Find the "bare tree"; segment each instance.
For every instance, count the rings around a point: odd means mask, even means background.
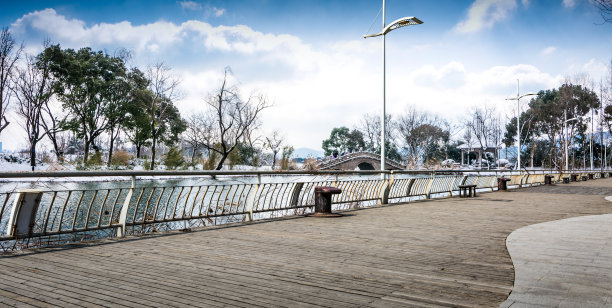
[[[148,112],[150,116],[151,146],[151,162],[150,169],[153,170],[155,165],[156,147],[163,129],[163,120],[167,115],[173,105],[163,102],[171,102],[179,97],[178,87],[180,83],[179,79],[171,74],[171,68],[167,66],[162,62],[158,62],[148,66],[145,73],[147,80],[149,81],[148,88],[150,92],[150,100],[148,108]]]
[[[415,166],[428,159],[430,151],[436,146],[442,146],[445,140],[449,138],[449,132],[442,128],[448,126],[444,121],[436,116],[423,111],[418,110],[411,106],[404,114],[399,117],[397,126],[399,134],[401,137],[407,162],[411,165]]]
[[[601,15],[604,22],[608,22],[612,23],[612,0],[592,0],[593,4],[599,9]]]
[[[9,105],[12,92],[10,89],[11,85],[10,85],[16,65],[20,57],[23,50],[23,44],[16,48],[16,44],[15,40],[7,28],[3,28],[0,32],[0,133],[7,127],[9,123],[6,117],[7,109]]]
[[[28,136],[28,141],[30,148],[30,162],[33,172],[36,165],[36,144],[45,137],[46,133],[41,124],[44,108],[48,103],[53,94],[50,71],[48,66],[43,63],[39,64],[34,57],[26,56],[26,61],[24,67],[16,70],[17,74],[13,84],[12,90],[18,104],[16,112],[25,121],[21,124]]]
[[[381,118],[379,115],[369,114],[364,114],[357,129],[362,132],[364,136],[366,147],[369,151],[376,152],[380,152],[381,136]],[[393,144],[396,135],[397,127],[397,123],[393,120],[391,115],[387,114],[386,117],[386,121],[387,125],[385,134],[385,138],[387,142],[392,142]]]
[[[229,84],[228,76],[231,72],[230,68],[225,68],[224,77],[219,88],[211,94],[206,100],[208,107],[208,113],[212,124],[214,128],[213,133],[213,138],[204,145],[208,150],[220,154],[221,158],[217,165],[216,169],[220,170],[229,154],[245,136],[252,136],[254,130],[260,126],[259,118],[262,111],[270,106],[267,101],[266,97],[262,95],[251,95],[247,101],[243,101],[239,96],[237,87]]]
[[[211,143],[212,133],[211,135],[212,130],[211,121],[208,120],[206,114],[202,113],[196,113],[190,115],[187,119],[187,126],[186,130],[183,134],[183,139],[186,143],[190,145],[192,150],[191,155],[191,161],[193,165],[195,163],[195,159],[200,151],[204,144],[208,144]]]
[[[486,106],[481,108],[475,108],[473,111],[473,115],[472,119],[468,120],[465,125],[465,128],[470,131],[480,149],[479,153],[478,162],[479,167],[482,167],[482,154],[485,153],[488,148],[493,147],[497,148],[499,142],[501,138],[501,131],[500,122],[495,113],[495,109],[491,107]]]
[[[269,149],[273,152],[273,156],[272,169],[274,170],[276,163],[277,154],[281,151],[282,147],[282,145],[285,141],[283,136],[282,136],[278,130],[273,131],[273,132],[271,136],[266,137],[265,147]]]

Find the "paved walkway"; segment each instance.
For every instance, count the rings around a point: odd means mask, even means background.
[[[516,191],[481,194],[473,199],[452,198],[351,211],[341,218],[296,218],[185,233],[178,233],[120,240],[114,239],[92,244],[83,244],[51,249],[44,249],[0,256],[0,306],[111,306],[148,307],[171,306],[227,306],[344,307],[367,306],[371,307],[436,306],[470,307],[477,306],[497,307],[508,298],[514,282],[514,268],[506,247],[506,237],[515,230],[532,224],[579,216],[612,213],[612,203],[604,200],[604,196],[612,195],[612,178],[593,181],[522,189]]]
[[[511,233],[507,240],[507,246],[515,267],[515,281],[513,290],[507,301],[501,307],[612,307],[612,215],[607,215],[585,216],[537,224],[525,227]]]

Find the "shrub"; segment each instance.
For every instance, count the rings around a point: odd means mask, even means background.
[[[114,152],[111,158],[111,165],[116,166],[126,166],[130,163],[131,156],[128,152],[124,151],[121,150],[121,151]]]
[[[86,163],[86,165],[87,167],[98,166],[102,165],[102,153],[100,152],[96,152],[92,155],[91,155]]]
[[[172,146],[166,155],[165,162],[165,164],[168,169],[177,169],[182,168],[185,164],[184,156],[183,155],[182,150],[174,146]]]

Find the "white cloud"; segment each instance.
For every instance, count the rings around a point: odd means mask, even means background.
[[[541,51],[540,53],[543,55],[549,55],[555,52],[557,48],[553,46],[550,46],[542,50]]]
[[[192,1],[177,1],[177,2],[181,7],[182,9],[187,10],[192,10],[194,11],[202,9],[202,7],[199,3]]]
[[[528,8],[530,4],[530,0],[522,0],[521,2],[523,6],[527,8],[527,6]]]
[[[468,12],[468,16],[466,20],[462,21],[455,26],[455,31],[461,33],[467,33],[476,32],[486,28],[491,28],[495,23],[508,17],[509,12],[515,9],[517,5],[515,0],[476,0],[471,6]]]
[[[215,7],[214,6],[213,11],[215,16],[218,17],[222,16],[226,11],[224,8],[219,9]]]
[[[15,30],[39,32],[65,47],[77,48],[87,46],[97,49],[119,46],[134,49],[135,59],[161,58],[176,68],[175,73],[181,77],[184,96],[176,105],[184,115],[204,109],[203,98],[220,83],[224,65],[232,65],[244,94],[257,90],[267,95],[274,106],[263,113],[264,130],[281,129],[292,146],[319,148],[333,127],[343,126],[354,127],[364,113],[379,113],[382,105],[382,71],[380,63],[380,41],[359,39],[312,46],[295,35],[264,33],[245,25],[227,26],[213,26],[205,22],[192,20],[178,24],[162,21],[139,25],[125,21],[112,24],[103,23],[88,25],[81,20],[67,18],[50,9],[26,14],[12,25]],[[387,67],[387,107],[390,114],[398,115],[409,105],[416,105],[452,120],[461,120],[472,106],[488,103],[499,107],[501,111],[512,112],[514,108],[503,99],[516,94],[516,78],[521,80],[521,93],[557,87],[563,78],[545,72],[536,66],[523,64],[502,66],[494,66],[495,62],[475,68],[468,65],[470,59],[462,58],[439,63],[439,57],[433,60],[427,56],[418,56],[433,48],[423,45],[422,50],[410,49],[418,58],[395,56]],[[225,62],[210,60],[205,56],[181,58],[180,50],[194,48],[196,53],[210,51],[220,51]],[[576,69],[593,69],[599,63],[591,62],[585,64],[581,63]],[[400,45],[388,49],[391,58],[394,48],[402,50]],[[24,138],[14,138],[16,148]],[[2,133],[3,139],[12,134]],[[7,139],[6,148],[11,147]]]
[[[575,0],[563,0],[563,2],[562,2],[564,7],[567,8],[571,8],[575,7],[577,3],[576,2]]]

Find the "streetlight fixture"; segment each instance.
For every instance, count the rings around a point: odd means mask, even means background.
[[[516,119],[517,125],[517,169],[520,170],[521,166],[520,158],[521,152],[520,154],[521,149],[520,142],[520,134],[521,132],[519,120],[520,116],[520,99],[527,96],[534,96],[538,94],[536,93],[529,93],[521,95],[518,93],[520,93],[519,86],[519,79],[517,79],[517,96],[514,98],[508,98],[505,100],[516,100],[517,102],[517,115]]]
[[[385,171],[386,161],[385,147],[386,143],[385,141],[386,135],[386,56],[385,58],[386,50],[386,41],[385,43],[386,34],[396,29],[407,26],[422,24],[422,21],[415,17],[404,17],[396,20],[387,25],[386,26],[385,4],[385,0],[383,0],[382,13],[382,31],[376,34],[364,35],[364,38],[380,36],[382,35],[383,55],[383,107],[381,117],[381,170]]]

